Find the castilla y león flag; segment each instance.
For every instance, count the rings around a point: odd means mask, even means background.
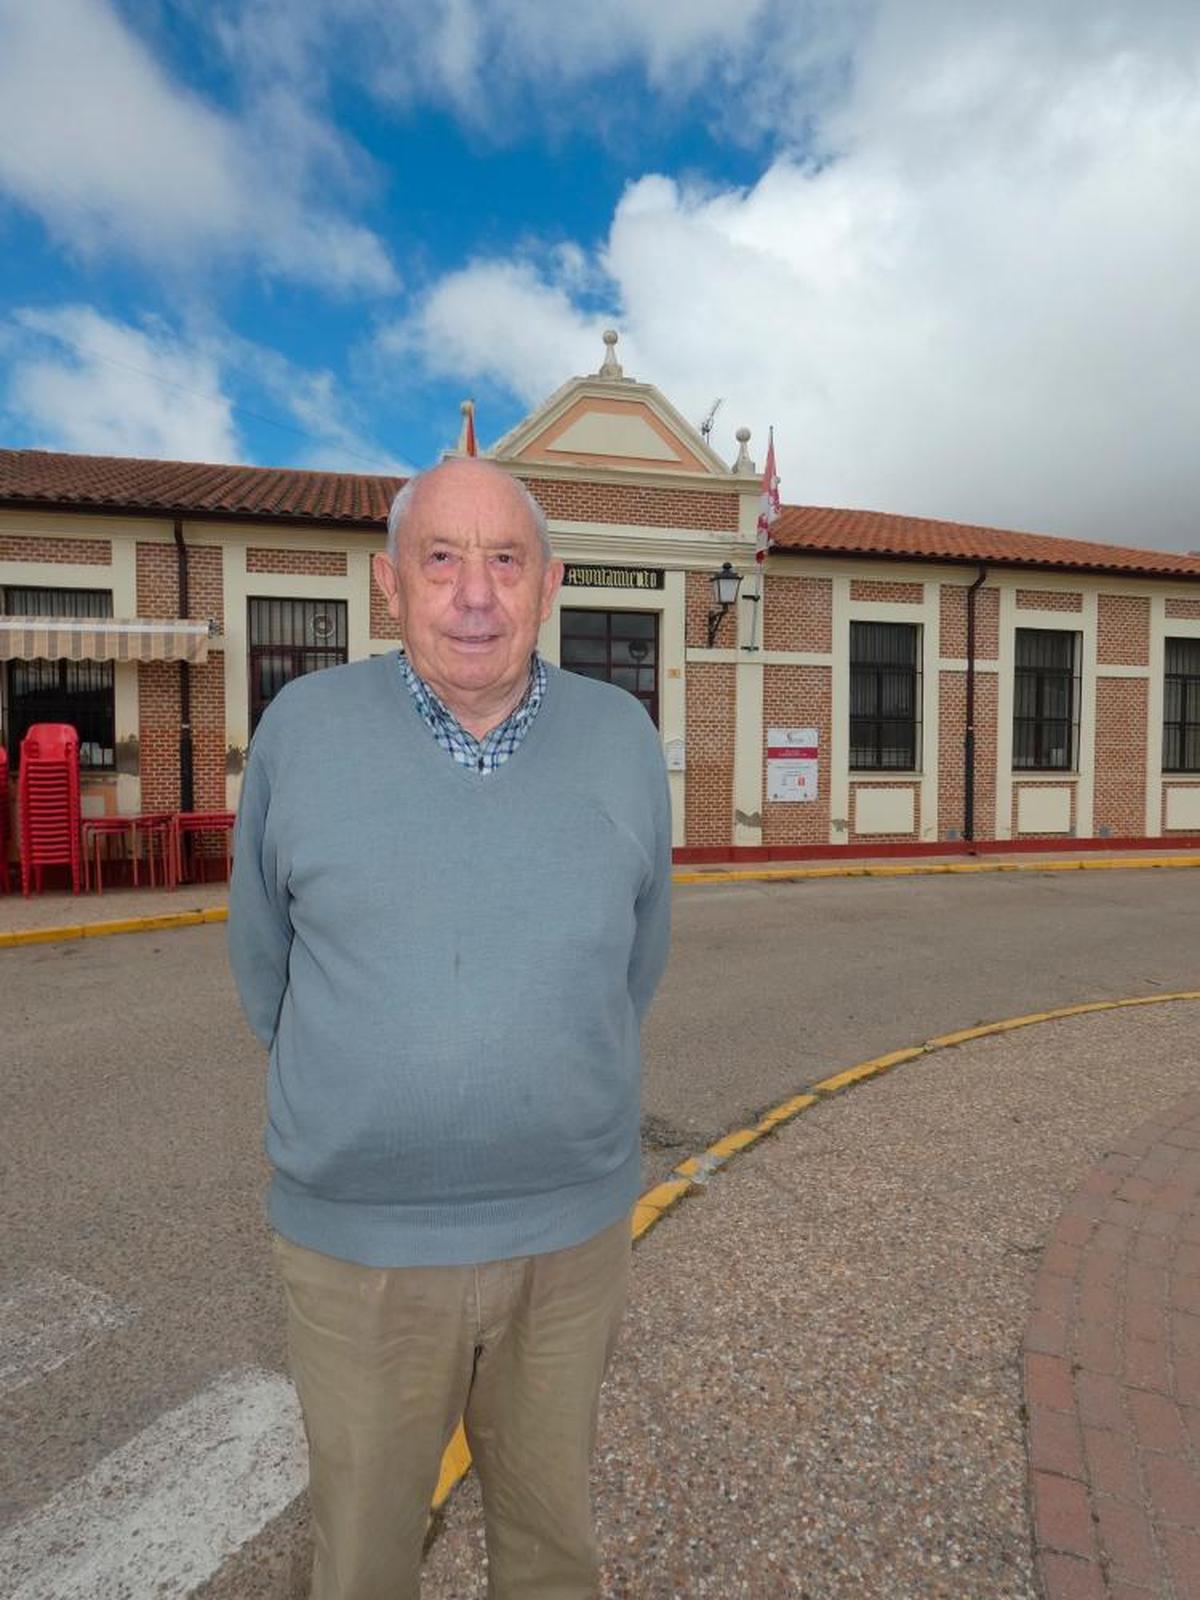
[[[770,529],[780,512],[779,480],[776,469],[772,427],[769,433],[769,440],[763,478],[761,501],[757,524],[755,559],[760,564],[764,561],[770,546]]]

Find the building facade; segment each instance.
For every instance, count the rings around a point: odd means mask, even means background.
[[[683,859],[1032,847],[1093,841],[1200,843],[1200,558],[880,514],[786,505],[772,529],[772,550],[760,568],[753,557],[762,483],[742,430],[738,460],[728,466],[655,387],[624,377],[611,342],[599,373],[570,381],[486,454],[521,477],[544,508],[567,581],[539,642],[546,659],[619,684],[640,698],[661,732],[671,777],[675,844]],[[236,807],[246,748],[263,707],[291,675],[397,648],[400,639],[369,574],[399,479],[0,450],[0,736],[15,763],[23,730],[33,721],[73,721],[81,731],[85,814]],[[742,580],[737,600],[722,612],[712,582],[726,562]],[[322,758],[322,729],[312,729],[312,760]]]

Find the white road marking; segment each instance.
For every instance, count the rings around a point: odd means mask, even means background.
[[[99,1290],[51,1270],[39,1270],[0,1295],[0,1393],[8,1392],[49,1373],[83,1351],[100,1336],[131,1321],[134,1313],[124,1310]]]
[[[227,1558],[285,1508],[307,1484],[307,1459],[298,1399],[290,1382],[274,1373],[250,1370],[230,1373],[144,1430],[35,1512],[0,1535],[0,1596],[5,1600],[179,1600],[213,1575]]]

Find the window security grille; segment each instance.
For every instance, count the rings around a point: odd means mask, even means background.
[[[921,631],[918,625],[903,623],[852,622],[850,629],[850,765],[853,770],[915,771],[919,768],[921,721]]]
[[[70,724],[78,731],[81,768],[111,771],[115,766],[114,666],[113,662],[31,660],[8,662],[6,672],[6,740],[11,766],[17,766],[20,743],[31,725],[48,722]],[[111,591],[8,586],[4,591],[4,613],[11,616],[111,617],[113,613]]]
[[[625,689],[641,702],[657,726],[658,720],[658,614],[653,612],[615,612],[565,607],[560,614],[560,665],[567,670],[613,683]]]
[[[284,685],[297,677],[348,661],[348,615],[346,602],[252,598],[248,599],[249,674],[251,729],[253,733],[265,708]]]
[[[1164,771],[1200,773],[1200,639],[1168,638],[1165,642],[1163,757]]]
[[[1077,764],[1078,751],[1079,675],[1079,633],[1062,630],[1017,629],[1015,640],[1013,767],[1024,770],[1073,770]]]

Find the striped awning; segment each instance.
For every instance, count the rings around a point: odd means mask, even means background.
[[[0,660],[145,661],[182,660],[201,664],[207,660],[210,629],[208,621],[164,619],[26,616],[22,617],[0,617]]]

